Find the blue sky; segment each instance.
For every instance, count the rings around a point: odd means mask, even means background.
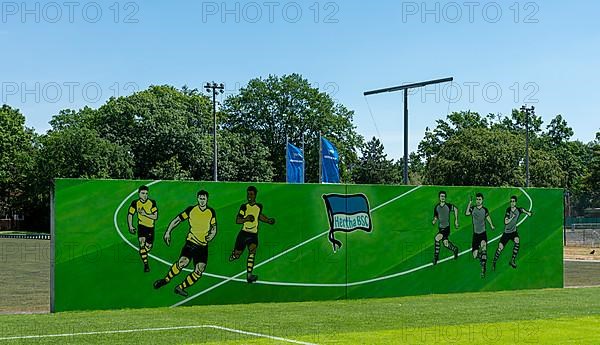
[[[600,4],[593,1],[496,2],[346,1],[213,1],[125,1],[23,2],[1,2],[0,40],[4,49],[0,57],[1,102],[19,108],[27,117],[27,124],[42,132],[48,129],[51,116],[63,108],[100,107],[111,95],[125,95],[153,84],[200,87],[208,80],[226,83],[229,95],[255,77],[299,73],[355,112],[355,123],[365,138],[380,137],[390,157],[399,158],[403,153],[402,93],[393,93],[364,97],[364,91],[406,83],[453,76],[454,83],[417,91],[409,97],[410,123],[410,150],[414,151],[425,130],[450,111],[466,110],[506,114],[525,103],[534,105],[547,124],[556,114],[562,114],[574,129],[576,138],[588,143],[600,129],[600,118],[596,82],[600,77],[600,27],[597,23]]]

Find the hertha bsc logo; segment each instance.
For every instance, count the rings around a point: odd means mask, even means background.
[[[351,232],[357,230],[362,230],[368,232],[372,232],[372,224],[368,199],[364,194],[353,194],[349,195],[341,194],[329,194],[323,196],[327,211],[330,228],[329,233],[329,239],[333,246],[333,250],[336,251],[342,246],[342,242],[334,238],[334,234],[339,231],[346,232]]]

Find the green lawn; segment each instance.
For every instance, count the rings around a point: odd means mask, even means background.
[[[600,335],[597,331],[600,326],[600,288],[558,289],[475,293],[358,300],[232,305],[84,312],[69,312],[39,315],[0,315],[0,338],[31,335],[42,335],[184,326],[214,325],[317,344],[532,344],[600,344]],[[0,344],[48,344],[52,343],[91,344],[109,343],[114,344],[185,344],[196,343],[229,344],[285,344],[286,342],[227,332],[220,330],[203,328],[112,334],[71,336],[65,338],[53,338],[0,340]]]
[[[600,286],[600,262],[580,262],[564,261],[565,281],[565,286]]]
[[[49,292],[50,284],[50,241],[46,240],[18,239],[0,239],[0,313],[49,312],[50,296]]]
[[[0,315],[0,338],[94,332],[115,332],[47,338],[0,340],[0,344],[91,343],[131,344],[196,343],[231,344],[283,344],[285,340],[268,339],[214,328],[223,327],[309,343],[330,344],[560,343],[587,344],[600,343],[600,338],[593,331],[600,326],[600,288],[539,290],[543,287],[563,286],[561,213],[556,211],[557,190],[528,189],[526,195],[519,189],[447,188],[450,201],[460,206],[460,228],[452,230],[451,239],[465,252],[471,246],[471,222],[464,214],[465,199],[482,189],[497,230],[489,236],[493,239],[501,233],[503,214],[509,195],[518,194],[522,207],[533,207],[535,214],[520,226],[522,246],[516,271],[507,265],[512,244],[502,256],[497,270],[481,280],[478,263],[467,253],[454,260],[430,267],[435,229],[431,226],[432,208],[436,202],[438,187],[385,186],[296,186],[259,184],[258,201],[263,203],[267,215],[278,219],[274,226],[262,225],[256,271],[261,277],[258,285],[232,281],[221,285],[223,278],[244,272],[245,260],[230,263],[227,259],[239,228],[234,221],[239,206],[244,200],[246,184],[218,184],[187,182],[161,182],[150,186],[150,196],[158,201],[157,238],[149,273],[143,273],[135,249],[136,237],[126,232],[126,205],[134,199],[139,181],[62,181],[57,182],[56,229],[56,293],[58,310],[158,307],[163,308],[107,311],[67,311],[54,314],[24,315]],[[164,308],[183,300],[173,293],[174,283],[156,292],[151,283],[165,274],[169,263],[176,259],[185,239],[186,225],[175,231],[172,246],[166,247],[160,238],[169,221],[194,200],[197,189],[206,188],[211,193],[209,204],[216,209],[219,232],[211,246],[207,274],[189,290],[191,294],[207,292],[185,302],[186,307]],[[49,259],[39,254],[48,251],[48,241],[2,242],[3,272],[0,312],[47,311]],[[328,227],[321,194],[330,193],[364,193],[369,197],[374,231],[335,235],[345,245],[335,254],[325,234],[320,236]],[[592,267],[572,265],[582,271],[569,277],[579,283],[599,271]],[[356,299],[364,297],[385,297],[422,294],[414,297]],[[19,243],[32,244],[36,248],[19,249]],[[491,253],[497,247],[497,240],[490,243]],[[442,248],[442,259],[451,255]],[[485,292],[447,294],[469,291]],[[491,292],[510,289],[526,290]]]

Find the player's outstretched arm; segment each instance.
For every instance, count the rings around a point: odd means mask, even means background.
[[[170,247],[170,241],[171,233],[175,227],[177,227],[181,222],[180,218],[178,216],[171,221],[168,228],[165,233],[163,237],[164,240],[168,247],[169,245]]]
[[[458,208],[455,206],[453,206],[455,223],[455,227],[458,228],[459,228],[459,221]]]
[[[136,230],[134,226],[133,228],[133,214],[129,213],[128,212],[127,219],[129,232],[132,234],[135,234]]]
[[[265,215],[261,213],[259,216],[259,220],[263,222],[265,222],[272,225],[273,224],[275,223],[275,219],[274,218],[270,218]]]
[[[489,213],[486,217],[486,219],[490,225],[491,229],[494,230],[495,230],[495,226],[493,224],[491,217],[490,218]]]
[[[208,242],[212,241],[215,237],[217,233],[217,228],[216,223],[212,225],[211,225],[210,229],[206,237],[206,241]]]

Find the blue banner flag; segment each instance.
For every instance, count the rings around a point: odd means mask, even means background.
[[[335,146],[328,140],[321,136],[321,149],[322,171],[321,181],[325,183],[340,183],[339,166],[339,155],[337,150]]]
[[[304,183],[304,155],[301,149],[287,142],[286,159],[286,166],[287,176],[286,181],[289,183]]]
[[[372,224],[368,199],[364,194],[330,194],[322,196],[325,202],[330,227],[329,232],[329,239],[333,246],[333,250],[336,251],[342,246],[342,242],[334,238],[334,234],[339,231],[346,232],[352,232],[356,230],[363,230],[367,232],[372,232]]]

